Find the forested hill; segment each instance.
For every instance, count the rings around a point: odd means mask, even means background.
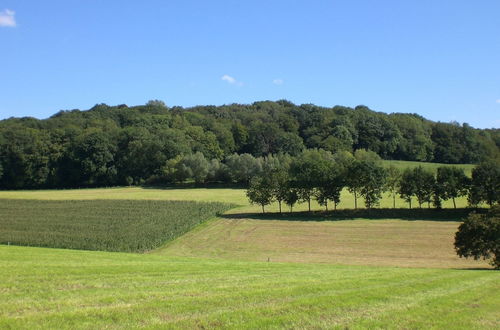
[[[130,107],[125,105],[111,106],[99,104],[87,111],[73,110],[59,112],[47,119],[41,120],[33,118],[12,118],[0,121],[0,188],[21,188],[110,184],[124,184],[129,177],[145,180],[156,174],[165,163],[176,156],[200,152],[208,159],[224,160],[227,155],[249,153],[256,157],[280,153],[295,155],[305,148],[319,148],[334,152],[362,149],[372,150],[385,159],[440,162],[445,163],[476,163],[486,158],[496,158],[500,153],[500,129],[481,130],[464,125],[433,122],[418,115],[397,113],[389,114],[373,111],[363,105],[352,108],[340,106],[328,108],[308,104],[299,106],[287,101],[269,102],[256,102],[250,105],[199,106],[190,108],[168,107],[161,101],[150,101],[146,105]],[[103,181],[78,181],[74,177],[80,177],[87,172],[99,173],[109,178]]]

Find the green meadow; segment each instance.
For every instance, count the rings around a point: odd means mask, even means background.
[[[407,328],[416,329],[439,328],[447,329],[498,328],[500,317],[500,275],[496,271],[482,270],[378,267],[299,263],[248,262],[165,256],[5,246],[0,246],[0,258],[3,270],[0,274],[0,328],[8,329],[31,328],[70,329],[187,328],[245,328],[249,329],[266,328]]]
[[[49,329],[210,328],[328,328],[495,329],[500,327],[500,273],[483,260],[471,260],[458,258],[453,247],[454,235],[460,222],[469,212],[465,197],[458,201],[459,209],[453,210],[449,202],[445,203],[446,210],[407,209],[407,204],[397,198],[397,210],[392,210],[392,199],[386,195],[379,209],[369,211],[365,209],[353,210],[354,198],[344,190],[339,211],[326,213],[314,202],[312,213],[305,212],[307,204],[296,205],[293,213],[277,214],[277,204],[267,208],[268,213],[261,215],[259,207],[249,204],[242,188],[214,188],[123,187],[113,188],[31,191],[0,191],[0,296],[0,329],[45,328]]]

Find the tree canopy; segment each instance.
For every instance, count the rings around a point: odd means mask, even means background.
[[[360,157],[437,162],[444,163],[476,163],[489,159],[498,159],[500,152],[500,129],[479,130],[464,124],[432,122],[418,115],[401,113],[387,114],[373,111],[363,105],[352,108],[340,106],[329,108],[309,104],[297,105],[285,100],[275,102],[265,101],[248,104],[234,104],[219,106],[169,107],[163,101],[153,100],[144,105],[130,107],[126,105],[110,106],[99,103],[87,111],[75,110],[59,111],[48,119],[22,118],[11,118],[0,121],[0,188],[5,189],[96,186],[138,184],[163,176],[167,162],[188,154],[202,154],[207,161],[224,161],[225,166],[243,166],[243,170],[234,176],[234,180],[248,183],[252,174],[259,170],[259,164],[253,164],[248,155],[256,158],[276,154],[300,155],[306,149],[321,149],[337,155],[346,152],[352,154],[360,153]],[[474,197],[482,198],[479,191]],[[208,176],[215,174],[209,170]]]

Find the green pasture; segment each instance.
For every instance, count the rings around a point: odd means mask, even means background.
[[[293,214],[270,213],[260,216],[260,207],[249,204],[243,188],[181,188],[119,187],[86,189],[25,191],[0,191],[0,280],[0,329],[49,329],[212,328],[308,328],[471,329],[496,329],[500,327],[500,274],[485,262],[457,258],[453,246],[453,238],[460,220],[469,210],[407,210],[407,204],[398,198],[396,205],[400,210],[354,210],[354,197],[344,189],[339,212],[326,214],[316,203],[312,202],[313,213],[307,213],[307,204],[296,205]],[[58,249],[54,247],[84,249],[147,252],[133,253]],[[392,208],[392,198],[385,194],[380,207]],[[275,202],[265,210],[275,212],[278,208]],[[466,207],[466,198],[460,198],[457,206]],[[47,246],[52,248],[17,246],[11,244]],[[221,215],[229,205],[237,206]],[[443,205],[452,208],[451,200]],[[360,198],[357,205],[364,206]]]
[[[493,329],[500,327],[500,273],[488,270],[419,269],[389,267],[339,266],[315,264],[261,262],[245,262],[133,254],[5,246],[0,246],[0,260],[4,271],[0,272],[0,328],[7,329],[49,328],[53,329],[140,328],[336,328],[390,328]]]
[[[470,164],[446,164],[426,162],[409,161],[389,160],[383,160],[383,165],[387,167],[391,166],[391,165],[401,170],[408,168],[414,168],[420,166],[429,171],[436,172],[438,167],[457,167],[463,169],[466,174],[470,177],[472,170],[476,165]]]

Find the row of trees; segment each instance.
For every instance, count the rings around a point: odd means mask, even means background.
[[[393,199],[393,207],[396,208],[396,199],[398,195],[412,207],[412,200],[416,199],[420,208],[425,204],[441,209],[442,201],[451,199],[456,209],[456,197],[468,196],[470,206],[476,206],[483,202],[491,205],[500,202],[500,168],[496,162],[486,162],[473,169],[471,178],[467,177],[462,168],[446,166],[439,167],[435,173],[422,167],[408,168],[402,171],[392,166],[388,168],[383,167],[377,155],[372,152],[360,150],[353,155],[346,153],[333,154],[323,150],[308,150],[294,158],[278,157],[265,159],[265,163],[269,163],[262,172],[251,179],[247,194],[252,203],[261,205],[263,213],[265,206],[277,201],[281,213],[283,203],[290,207],[290,212],[297,202],[306,202],[310,211],[311,200],[314,199],[328,210],[328,203],[332,202],[335,210],[340,201],[342,189],[346,188],[354,197],[354,208],[358,208],[358,199],[363,198],[367,208],[373,208],[379,204],[383,192],[389,192]]]
[[[297,156],[304,150],[318,148],[334,153],[343,152],[353,153],[357,150],[364,149],[373,151],[383,158],[451,163],[475,163],[485,158],[497,157],[500,153],[500,130],[479,130],[466,125],[435,123],[413,114],[387,114],[375,112],[363,106],[352,108],[338,106],[327,108],[310,105],[295,105],[287,101],[269,102],[258,102],[248,105],[202,106],[189,108],[167,107],[162,101],[151,101],[144,105],[135,107],[98,105],[87,111],[62,111],[47,119],[23,118],[12,118],[0,121],[0,189],[103,186],[137,184],[161,177],[168,161],[172,167],[179,157],[200,153],[208,160],[214,159],[227,165],[227,158],[235,154],[249,154],[257,158],[279,153]]]

